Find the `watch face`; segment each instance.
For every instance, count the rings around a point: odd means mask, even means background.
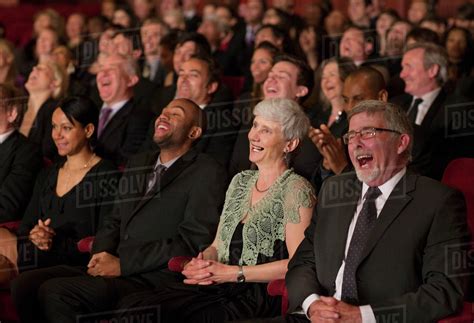
[[[243,275],[239,275],[237,278],[237,282],[240,283],[246,282],[245,281],[245,276]]]

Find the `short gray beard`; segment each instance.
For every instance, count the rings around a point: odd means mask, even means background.
[[[371,172],[367,174],[367,171],[362,170],[355,168],[357,177],[361,182],[367,183],[371,182],[381,175],[381,171],[379,167],[375,167],[375,168],[369,171]]]

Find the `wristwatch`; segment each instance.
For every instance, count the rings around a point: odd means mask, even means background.
[[[237,278],[237,283],[244,283],[246,280],[243,270],[243,266],[241,265],[239,265],[239,270]]]

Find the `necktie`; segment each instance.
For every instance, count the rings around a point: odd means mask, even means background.
[[[377,212],[375,204],[375,200],[382,192],[376,187],[370,187],[365,195],[365,200],[359,215],[351,240],[348,252],[345,261],[345,266],[343,276],[342,291],[341,296],[342,300],[350,304],[357,305],[358,303],[358,298],[356,278],[356,271],[361,260],[363,250],[364,250],[369,235],[375,224],[375,220],[377,219]]]
[[[145,63],[143,69],[143,71],[142,76],[147,79],[151,79],[151,67],[149,63]]]
[[[99,116],[98,130],[97,134],[98,138],[100,138],[102,134],[106,124],[108,122],[112,109],[108,107],[105,107],[101,109],[100,118]]]
[[[416,123],[416,119],[418,112],[419,105],[423,102],[423,99],[419,98],[416,98],[413,103],[408,112],[408,119],[414,124]]]
[[[147,194],[151,191],[153,187],[155,187],[158,182],[159,184],[159,180],[162,175],[166,170],[167,169],[164,165],[160,164],[155,167],[153,172],[148,176],[147,187],[146,194]]]

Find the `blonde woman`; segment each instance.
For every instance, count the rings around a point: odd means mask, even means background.
[[[38,64],[34,67],[27,80],[25,87],[28,93],[27,108],[23,121],[20,127],[20,132],[27,137],[34,143],[40,145],[44,157],[53,160],[57,155],[56,148],[51,138],[51,119],[53,111],[56,106],[58,101],[65,93],[68,87],[69,78],[66,72],[55,62],[49,60]]]

